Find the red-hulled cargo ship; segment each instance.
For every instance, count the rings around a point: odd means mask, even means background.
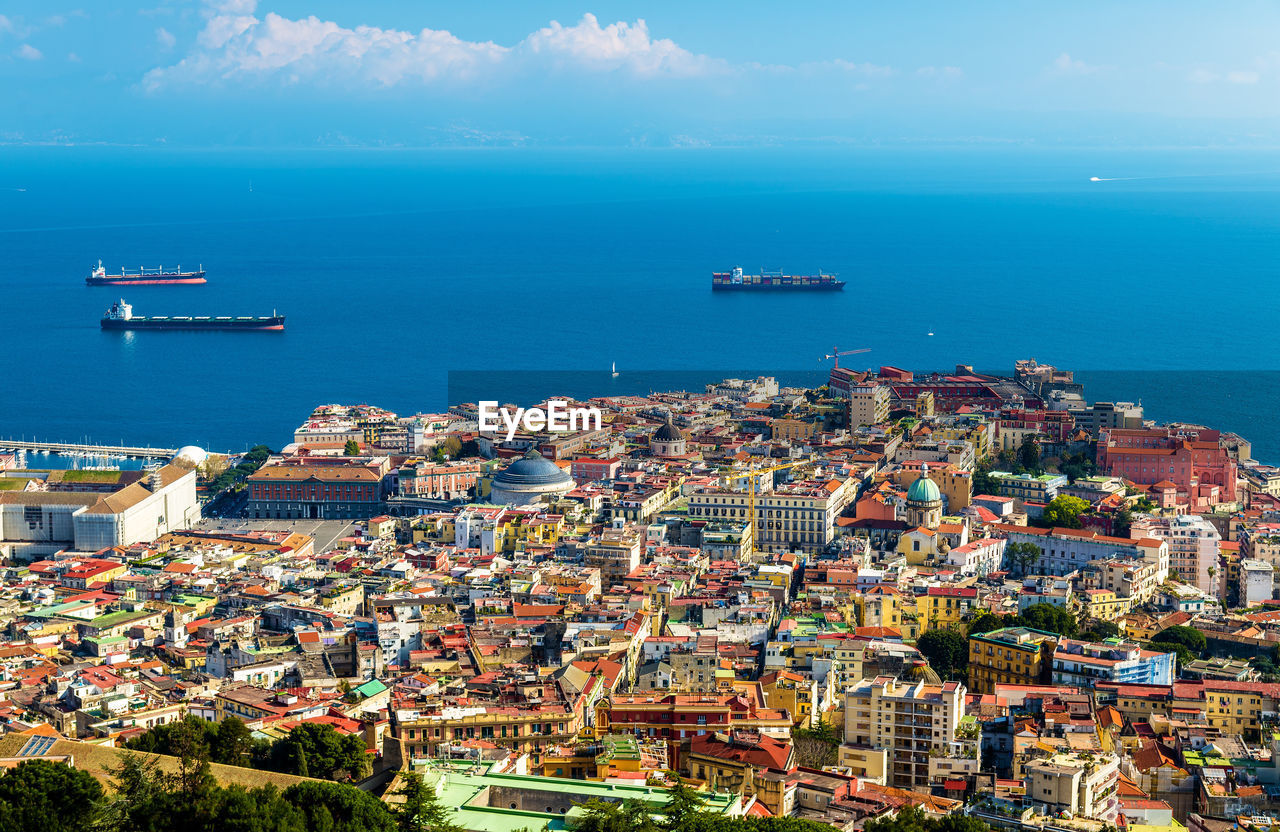
[[[137,272],[126,273],[123,267],[119,274],[107,274],[101,260],[86,279],[86,284],[93,286],[121,286],[187,284],[206,284],[205,272],[201,266],[198,270],[183,272],[180,266],[175,270],[165,270],[163,266],[156,268],[140,267]]]
[[[819,273],[815,275],[788,275],[781,272],[767,272],[763,270],[758,274],[746,275],[741,267],[736,267],[729,273],[713,273],[712,290],[764,291],[771,290],[814,291],[838,291],[844,288],[846,282],[836,279],[835,275]]]

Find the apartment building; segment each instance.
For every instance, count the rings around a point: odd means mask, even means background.
[[[846,692],[844,734],[846,745],[888,751],[887,785],[904,788],[927,790],[930,779],[930,755],[945,755],[954,743],[956,729],[963,714],[966,690],[962,683],[953,681],[937,684],[903,682],[888,674],[860,681]]]
[[[1012,627],[969,636],[969,689],[976,694],[994,694],[996,684],[1010,684],[1033,685],[1047,683],[1054,649],[1059,638],[1056,634],[1024,627]]]

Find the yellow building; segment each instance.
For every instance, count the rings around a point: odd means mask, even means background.
[[[1032,685],[1046,683],[1058,635],[1025,627],[1012,627],[969,636],[969,690],[975,694],[992,694],[996,684],[1014,684]]]
[[[951,465],[928,464],[918,461],[908,461],[898,470],[891,474],[892,483],[900,489],[907,489],[920,477],[922,468],[927,464],[928,477],[938,488],[946,502],[948,514],[955,514],[970,504],[972,495],[971,484],[972,472],[961,470]]]
[[[974,609],[978,599],[976,587],[928,587],[925,594],[916,597],[917,612],[920,630],[958,628],[962,622]]]
[[[1130,605],[1130,599],[1117,596],[1114,591],[1106,589],[1085,589],[1079,596],[1083,604],[1082,613],[1085,618],[1109,621],[1115,621],[1128,612]]]
[[[860,626],[875,626],[901,629],[903,620],[903,596],[897,589],[877,586],[870,589],[864,594],[854,599],[857,605],[859,614],[858,622]]]

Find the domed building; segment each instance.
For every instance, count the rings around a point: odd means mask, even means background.
[[[177,454],[173,457],[173,461],[181,461],[197,467],[204,463],[208,457],[208,453],[200,447],[192,445],[182,447],[178,450]]]
[[[652,455],[667,458],[680,457],[686,455],[686,439],[679,429],[675,427],[669,417],[668,420],[651,435],[649,444]]]
[[[941,523],[942,513],[942,496],[939,486],[928,477],[928,464],[921,465],[921,474],[908,489],[906,504],[906,521],[909,527],[922,527],[933,530],[938,529]]]
[[[554,499],[562,496],[574,488],[576,484],[569,474],[539,453],[536,449],[532,448],[493,477],[490,498],[491,503],[503,505],[525,505],[537,503],[548,497]]]

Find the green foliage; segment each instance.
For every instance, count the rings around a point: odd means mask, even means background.
[[[1056,605],[1042,603],[1031,606],[1016,617],[1019,624],[1035,629],[1050,632],[1069,637],[1074,637],[1077,631],[1077,623],[1074,614]]]
[[[1006,626],[1003,621],[1002,617],[989,612],[983,611],[974,616],[968,623],[967,632],[970,635],[974,635],[986,633]]]
[[[620,803],[603,801],[593,798],[579,805],[584,810],[575,832],[662,832],[653,818],[647,805],[639,800],[629,799]]]
[[[352,439],[348,439],[344,445],[344,456],[358,456],[360,453],[360,448],[358,442]]]
[[[990,827],[978,819],[958,814],[932,818],[914,805],[902,808],[894,817],[878,817],[867,822],[864,827],[864,832],[990,832]]]
[[[26,832],[31,829],[46,832],[79,832],[94,825],[101,811],[103,788],[90,774],[63,763],[35,759],[20,764],[0,775],[0,832]]]
[[[1114,622],[1099,620],[1089,621],[1087,629],[1080,633],[1079,638],[1089,641],[1097,642],[1110,638],[1114,638],[1120,636],[1120,629]]]
[[[292,729],[288,735],[274,743],[267,749],[258,748],[254,761],[256,767],[283,773],[337,780],[359,780],[368,775],[370,768],[363,739],[358,735],[341,735],[330,726],[316,723],[304,723]]]
[[[1197,656],[1202,656],[1207,646],[1207,639],[1203,633],[1193,628],[1179,625],[1162,630],[1153,637],[1153,641],[1158,641],[1164,643],[1180,644]]]
[[[1059,472],[1066,476],[1073,484],[1076,480],[1096,474],[1097,470],[1096,463],[1092,454],[1080,453],[1069,455],[1063,458],[1058,468]]]
[[[283,799],[299,809],[304,815],[308,830],[327,830],[331,832],[397,832],[396,820],[378,798],[355,787],[335,783],[301,782],[289,787],[283,794]],[[433,827],[422,827],[429,830]]]
[[[448,808],[440,803],[434,790],[425,784],[420,774],[409,772],[402,776],[402,787],[395,793],[405,799],[396,814],[396,824],[400,832],[462,832],[461,828],[451,820]]]
[[[675,783],[669,790],[668,801],[663,814],[663,819],[660,825],[662,829],[672,832],[683,829],[704,809],[706,802],[698,792],[677,779]]]
[[[248,728],[241,720],[230,718],[215,724],[188,714],[182,721],[158,726],[128,741],[126,747],[132,750],[180,757],[190,756],[216,763],[257,768],[289,774],[336,780],[358,780],[368,775],[370,766],[361,736],[340,734],[332,726],[315,723],[303,723],[275,743],[253,739]]]
[[[242,459],[236,466],[226,469],[210,483],[211,490],[216,493],[236,485],[258,470],[271,454],[270,447],[263,445],[256,445],[243,455]]]
[[[1038,562],[1043,553],[1042,549],[1033,543],[1027,542],[1014,542],[1006,544],[1005,553],[1005,558],[1012,564],[1016,565],[1020,575],[1025,576],[1031,566]]]
[[[968,663],[968,643],[966,638],[958,632],[950,629],[930,629],[919,636],[916,646],[928,660],[932,668],[944,679],[956,679],[963,678]]]
[[[1041,469],[1041,456],[1039,444],[1034,438],[1029,435],[1024,437],[1018,451],[1018,463],[1027,473],[1038,474]]]
[[[1175,653],[1177,663],[1179,667],[1184,667],[1191,662],[1196,660],[1196,655],[1184,645],[1176,642],[1153,641],[1148,644],[1148,649],[1156,652],[1167,653]]]
[[[158,768],[154,758],[126,752],[111,773],[115,790],[112,799],[103,803],[98,822],[95,828],[120,832],[168,832],[175,829],[198,832],[396,832],[395,820],[380,800],[352,786],[320,782],[298,783],[282,793],[272,785],[251,789],[236,785],[220,788],[209,774],[207,762],[197,756],[182,756],[178,771],[168,775]],[[191,730],[177,734],[178,743],[199,750]]]
[[[1115,536],[1120,537],[1129,537],[1131,531],[1133,516],[1132,511],[1126,506],[1115,513],[1112,520],[1112,531]]]
[[[1085,499],[1066,495],[1059,495],[1049,502],[1045,508],[1041,520],[1041,524],[1047,527],[1081,528],[1083,524],[1079,517],[1090,509],[1090,504]]]
[[[838,760],[839,739],[834,729],[826,720],[824,716],[820,714],[816,723],[810,728],[798,728],[792,730],[792,740],[797,764],[809,768],[821,768],[827,765],[834,765]]]

